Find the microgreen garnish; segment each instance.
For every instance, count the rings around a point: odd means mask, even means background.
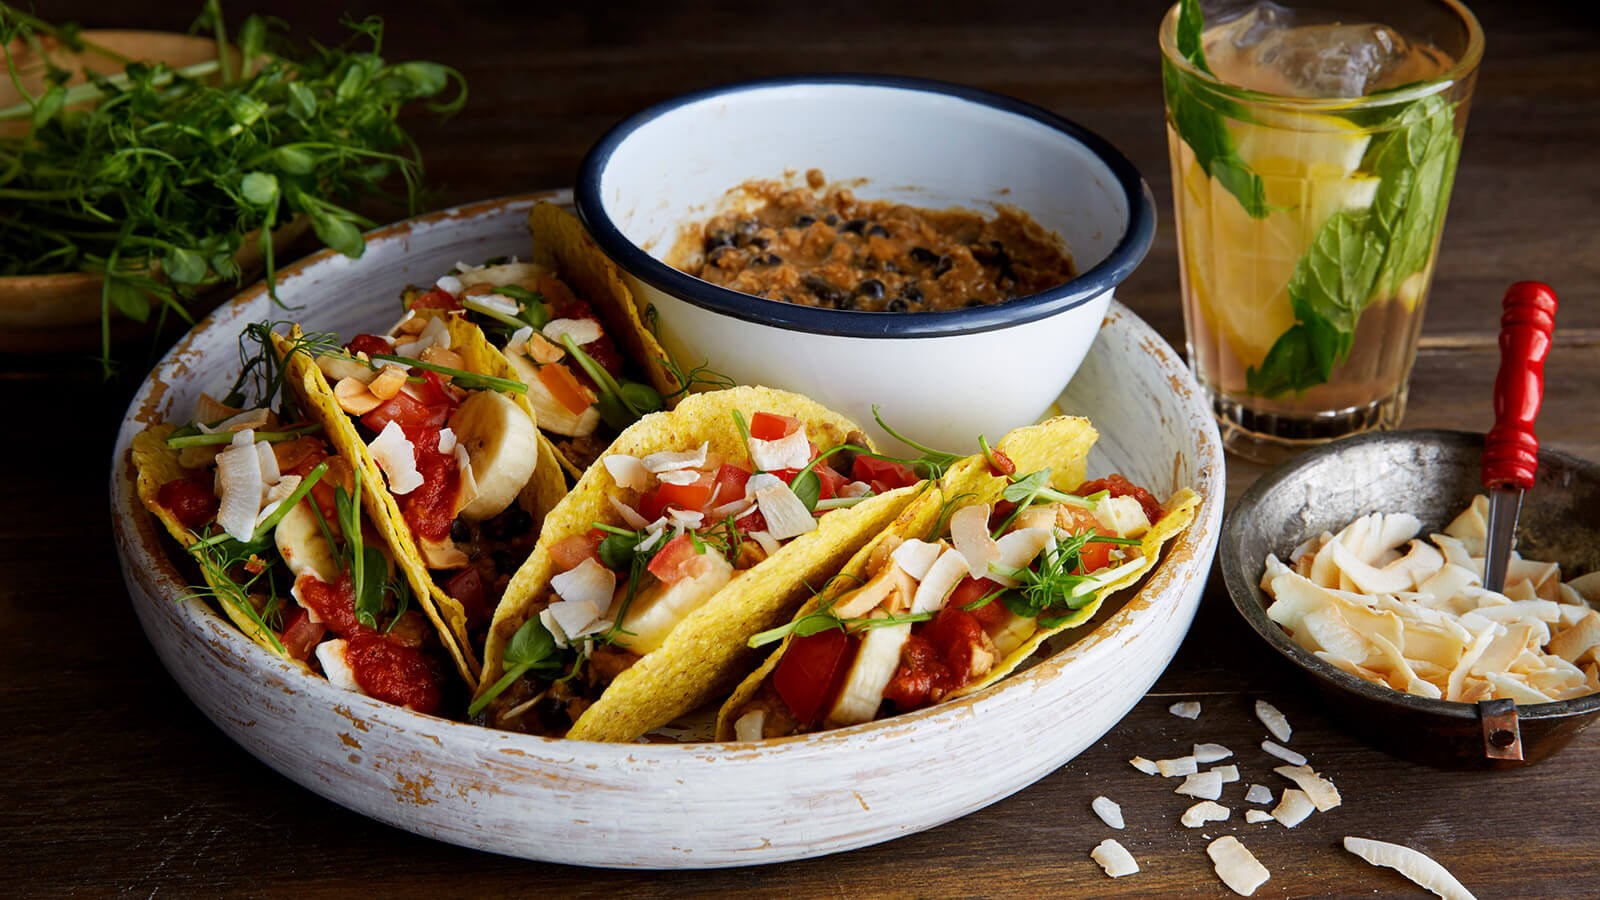
[[[276,281],[270,231],[301,216],[327,245],[354,258],[363,251],[361,228],[371,224],[346,206],[379,194],[392,175],[400,175],[410,207],[418,205],[421,154],[398,120],[401,108],[413,101],[440,97],[453,82],[461,88],[454,101],[430,108],[447,115],[462,105],[466,92],[460,74],[431,62],[385,62],[380,20],[347,21],[352,42],[299,54],[284,41],[279,20],[251,16],[235,35],[240,53],[230,54],[219,0],[207,0],[199,26],[219,37],[217,59],[180,69],[128,60],[87,40],[74,26],[55,26],[0,3],[0,50],[21,103],[0,111],[0,121],[26,121],[27,132],[0,139],[0,275],[88,272],[102,275],[102,365],[109,374],[112,312],[143,322],[155,311],[191,320],[187,301],[217,284],[242,278],[236,256],[253,239],[263,253],[269,292]],[[124,71],[67,88],[68,71],[54,60],[42,36],[125,63]],[[44,62],[46,86],[37,95],[26,88],[9,48],[24,45]]]
[[[549,320],[549,312],[543,295],[514,285],[506,285],[495,288],[493,294],[483,295],[463,295],[459,300],[466,309],[486,317],[503,326],[508,334],[524,327],[530,327],[538,332]],[[497,295],[516,301],[518,306],[518,315],[512,316],[486,302],[484,298]]]
[[[247,396],[256,397],[258,405],[278,410],[281,419],[292,421],[299,419],[294,394],[283,390],[287,376],[287,358],[297,353],[302,353],[313,359],[322,353],[336,351],[339,347],[338,336],[329,332],[305,333],[291,340],[285,357],[280,359],[271,339],[276,327],[285,323],[264,321],[246,325],[238,340],[240,364],[240,373],[223,400],[226,405],[242,407]]]
[[[651,385],[627,380],[620,383],[602,366],[578,345],[571,335],[563,333],[559,341],[599,390],[596,405],[604,421],[613,428],[620,431],[647,414],[663,409],[663,398]]]
[[[378,546],[366,546],[362,529],[360,501],[361,471],[358,466],[354,470],[354,491],[346,491],[342,484],[335,486],[335,507],[337,520],[344,539],[344,547],[340,557],[350,576],[356,619],[369,628],[377,629],[377,614],[382,611],[383,591],[386,578],[374,577],[386,569],[387,561]]]
[[[878,406],[874,404],[872,408],[874,419],[885,432],[910,447],[921,452],[922,456],[915,459],[899,459],[877,454],[869,454],[885,460],[905,463],[920,473],[924,478],[933,479],[940,478],[949,467],[963,458],[959,455],[933,449],[910,439],[899,433],[886,423],[880,414]]]
[[[990,571],[1017,581],[1019,589],[1004,593],[1003,601],[1009,610],[1016,615],[1038,618],[1042,627],[1053,627],[1044,617],[1045,612],[1054,608],[1078,609],[1090,602],[1096,589],[1116,578],[1123,569],[1119,567],[1097,573],[1081,574],[1083,548],[1089,542],[1125,545],[1137,545],[1141,542],[1135,539],[1102,536],[1091,530],[1061,538],[1053,547],[1046,547],[1030,567],[1018,568],[991,563]]]
[[[780,641],[791,634],[797,637],[804,637],[835,629],[854,635],[870,629],[931,620],[937,614],[933,612],[907,613],[873,617],[840,617],[832,609],[844,593],[838,593],[820,603],[817,608],[780,626],[752,635],[746,643],[751,648],[757,648]],[[824,589],[830,588],[838,579],[861,580],[841,574],[830,580]]]
[[[208,434],[196,431],[189,433],[174,432],[166,441],[168,447],[172,449],[182,449],[190,447],[227,445],[236,437],[236,432],[224,432]],[[256,442],[278,443],[321,431],[322,425],[312,424],[279,431],[257,431],[253,432]]]
[[[286,650],[277,636],[282,603],[268,569],[264,568],[240,582],[234,580],[233,572],[247,562],[257,551],[236,541],[224,543],[194,544],[188,550],[200,568],[206,582],[206,586],[193,586],[181,600],[213,599],[240,612],[270,644],[277,653],[286,655]],[[263,604],[258,608],[251,598],[251,591],[259,585],[267,591]]]
[[[561,670],[560,656],[553,637],[538,618],[534,617],[526,621],[516,632],[508,643],[503,655],[504,674],[483,694],[471,703],[467,711],[468,717],[477,716],[491,702],[520,678],[532,671],[542,675],[552,675]]]
[[[525,394],[528,388],[518,380],[480,374],[394,354],[373,354],[371,358],[376,361],[392,362],[450,376],[453,385],[469,390],[491,390]]]
[[[1051,469],[1047,467],[1021,476],[1015,475],[1007,476],[1009,483],[1002,492],[1002,499],[1016,504],[1015,508],[991,534],[997,538],[1006,531],[1015,520],[1036,501],[1041,500],[1069,505],[1090,510],[1096,509],[1099,501],[1108,494],[1104,491],[1085,497],[1063,492],[1050,486]]]

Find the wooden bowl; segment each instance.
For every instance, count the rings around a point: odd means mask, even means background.
[[[1259,585],[1269,552],[1284,560],[1299,543],[1324,531],[1337,532],[1356,518],[1374,512],[1409,512],[1423,521],[1423,534],[1440,531],[1483,490],[1480,477],[1483,435],[1456,431],[1420,430],[1374,434],[1343,440],[1314,449],[1264,475],[1241,498],[1225,525],[1220,552],[1224,579],[1235,606],[1254,631],[1282,656],[1308,674],[1345,725],[1390,754],[1444,768],[1510,768],[1534,763],[1554,753],[1600,716],[1600,693],[1563,701],[1514,707],[1523,760],[1497,758],[1490,737],[1500,726],[1485,727],[1482,704],[1427,699],[1367,682],[1313,656],[1265,614],[1269,599]],[[1528,558],[1560,562],[1564,578],[1600,569],[1600,465],[1554,451],[1542,450],[1536,486],[1524,498],[1518,529],[1520,551]]]
[[[1062,408],[1092,416],[1102,435],[1089,464],[1092,475],[1117,469],[1160,494],[1190,485],[1204,498],[1193,526],[1173,541],[1138,593],[1114,597],[1094,624],[1071,633],[1056,653],[986,691],[883,722],[761,743],[603,744],[511,734],[418,714],[335,688],[264,652],[203,602],[179,602],[192,575],[179,570],[158,526],[134,496],[128,453],[132,436],[171,413],[186,414],[200,391],[227,387],[239,365],[235,338],[246,323],[280,315],[257,286],[217,310],[169,353],[133,399],[112,460],[111,489],[116,544],[135,611],[164,665],[195,704],[236,742],[293,781],[359,813],[420,834],[497,853],[565,863],[632,868],[700,868],[776,862],[857,848],[935,826],[999,800],[1046,775],[1095,742],[1133,707],[1171,660],[1197,609],[1217,541],[1224,493],[1222,451],[1208,406],[1183,362],[1156,333],[1123,307],[1114,306],[1091,353],[1062,399]],[[279,292],[310,328],[350,334],[392,323],[404,284],[430,282],[454,263],[528,252],[525,217],[535,196],[488,202],[413,219],[372,233],[360,261],[321,252],[284,272]]]
[[[96,351],[101,343],[102,277],[88,272],[0,277],[0,352],[39,353]],[[85,38],[129,58],[149,62],[162,61],[177,69],[214,58],[217,49],[214,39],[167,32],[92,30],[83,32]],[[54,39],[40,38],[58,65],[74,73],[68,84],[82,83],[84,68],[102,75],[123,71],[124,64],[99,53],[76,54],[62,48]],[[20,40],[9,47],[26,90],[35,96],[43,89],[45,72],[42,60]],[[265,263],[251,234],[236,257],[246,284],[262,271]],[[285,252],[310,226],[303,217],[297,217],[272,235],[275,253]],[[112,341],[117,344],[148,332],[150,326],[113,314]],[[234,292],[229,285],[221,285],[186,305],[193,314],[200,315]],[[22,102],[22,97],[9,78],[0,78],[0,109]],[[0,122],[0,136],[12,137],[27,131],[27,121]]]

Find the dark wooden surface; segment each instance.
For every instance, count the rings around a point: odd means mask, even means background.
[[[1180,755],[1191,741],[1217,741],[1238,750],[1247,779],[1276,786],[1249,707],[1258,696],[1280,705],[1296,727],[1293,743],[1339,784],[1346,804],[1293,830],[1234,821],[1204,834],[1238,833],[1274,874],[1257,897],[1419,893],[1392,871],[1371,869],[1338,848],[1345,833],[1409,843],[1434,855],[1482,897],[1600,895],[1600,792],[1594,772],[1600,729],[1536,769],[1504,774],[1451,774],[1402,763],[1363,745],[1326,716],[1313,693],[1249,635],[1214,578],[1190,637],[1154,692],[1091,750],[1014,797],[930,832],[825,860],[707,873],[599,872],[497,858],[436,843],[370,822],[299,789],[236,748],[191,707],[157,663],[128,607],[111,548],[104,481],[113,430],[131,383],[102,384],[76,363],[16,356],[0,361],[0,397],[11,419],[0,460],[0,707],[6,719],[0,750],[0,893],[10,894],[516,895],[538,893],[894,895],[1227,895],[1211,871],[1200,832],[1179,828],[1172,782],[1137,774],[1124,759]],[[586,147],[619,117],[681,91],[742,78],[800,71],[859,70],[937,77],[999,90],[1054,109],[1111,138],[1144,170],[1163,216],[1154,250],[1118,295],[1180,347],[1182,336],[1155,39],[1160,3],[876,4],[447,4],[407,2],[383,5],[388,20],[390,56],[435,59],[461,68],[474,88],[468,110],[447,124],[415,119],[437,206],[569,182]],[[1476,3],[1489,37],[1413,385],[1408,426],[1487,428],[1499,294],[1513,279],[1547,279],[1563,296],[1540,433],[1548,445],[1600,459],[1600,231],[1593,222],[1600,200],[1600,32],[1582,3]],[[109,27],[184,28],[192,10],[166,3],[136,9],[69,0],[39,4],[41,15]],[[1113,883],[1087,856],[1110,833],[1088,810],[1098,792],[1120,801],[1131,827],[1117,834],[1145,871]],[[337,40],[340,3],[253,3],[290,21],[302,37]],[[1170,717],[1167,704],[1192,697],[1206,707],[1197,723]],[[1230,494],[1236,496],[1258,470],[1231,463]],[[128,369],[142,371],[142,356],[129,350]]]

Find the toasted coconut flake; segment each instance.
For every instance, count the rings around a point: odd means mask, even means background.
[[[1473,894],[1439,863],[1417,850],[1401,845],[1365,838],[1346,836],[1343,842],[1345,849],[1373,865],[1391,868],[1425,889],[1446,900],[1475,900]]]
[[[1254,803],[1270,803],[1273,799],[1273,795],[1270,789],[1263,785],[1253,783],[1248,788],[1245,798],[1247,802]]]
[[[1198,763],[1205,764],[1219,761],[1233,755],[1231,750],[1223,745],[1212,743],[1201,743],[1193,745],[1193,755]]]
[[[767,530],[773,538],[780,542],[817,529],[817,523],[811,512],[789,486],[781,484],[765,488],[756,493],[755,499],[768,526]]]
[[[1190,701],[1184,701],[1170,705],[1168,711],[1173,715],[1182,718],[1193,720],[1198,718],[1202,708],[1200,702]]]
[[[1116,840],[1108,838],[1104,840],[1091,851],[1091,858],[1102,867],[1108,876],[1117,878],[1137,873],[1140,869],[1131,854]]]
[[[1283,791],[1279,804],[1272,810],[1270,816],[1286,827],[1293,829],[1317,809],[1306,793],[1297,789],[1290,788]]]
[[[1227,820],[1231,814],[1230,809],[1211,800],[1203,800],[1187,809],[1180,818],[1180,823],[1189,828],[1198,828],[1208,822]]]
[[[247,430],[238,433],[229,448],[217,454],[215,482],[220,503],[215,522],[229,535],[239,541],[250,541],[253,537],[257,519],[267,485],[261,470],[261,458],[253,442],[253,431]]]
[[[212,434],[227,432],[236,432],[247,429],[260,429],[267,425],[270,420],[270,411],[264,408],[258,408],[240,412],[222,420],[211,426],[207,426],[203,420],[197,420],[196,426],[201,433]]]
[[[707,458],[708,443],[704,442],[696,450],[676,452],[672,451],[663,451],[647,455],[641,461],[646,470],[657,475],[661,473],[678,469],[693,468],[697,469],[704,466]]]
[[[616,586],[616,578],[613,572],[590,557],[572,569],[553,576],[550,581],[551,588],[565,601],[586,603],[598,610],[604,610],[610,606]]]
[[[657,478],[661,483],[682,486],[696,483],[702,475],[698,470],[690,469],[680,469],[661,473]]]
[[[603,331],[598,321],[592,318],[572,319],[568,318],[550,320],[542,329],[542,335],[551,341],[559,343],[563,336],[570,336],[575,344],[582,346],[599,339],[602,335]]]
[[[999,565],[1018,569],[1027,567],[1054,538],[1052,529],[1044,528],[1017,528],[998,539],[996,543],[1000,551]],[[1008,587],[1015,587],[1016,580],[996,573],[991,570],[986,577]]]
[[[786,436],[775,440],[765,440],[752,437],[747,443],[752,463],[760,470],[770,471],[788,469],[801,469],[811,461],[811,453],[810,442],[803,427]]]
[[[357,379],[345,378],[337,382],[334,387],[335,397],[341,409],[346,413],[353,416],[360,416],[372,411],[384,402],[384,398],[380,398],[369,389],[368,385]]]
[[[1273,821],[1273,816],[1269,813],[1263,810],[1257,809],[1247,809],[1244,815],[1246,822],[1250,824],[1257,824],[1269,821]]]
[[[1157,775],[1160,771],[1157,763],[1141,756],[1135,756],[1129,760],[1129,764],[1144,774],[1151,775]]]
[[[395,396],[407,382],[408,375],[406,369],[400,366],[392,364],[385,364],[373,379],[367,386],[368,391],[378,399],[384,401],[388,400]]]
[[[1237,765],[1230,765],[1215,767],[1209,771],[1218,774],[1224,784],[1236,782],[1240,780],[1240,775]]]
[[[406,438],[397,422],[391,420],[368,446],[375,461],[386,475],[391,492],[396,495],[405,495],[423,485],[423,478],[417,468],[414,448],[411,441]]]
[[[932,612],[942,609],[949,594],[966,575],[968,562],[959,551],[952,549],[944,552],[928,570],[916,589],[911,608],[911,613]]]
[[[764,728],[766,716],[766,711],[762,709],[755,709],[739,717],[735,722],[734,727],[736,740],[743,741],[754,741],[761,740],[764,736]]]
[[[364,693],[347,658],[348,642],[343,639],[334,638],[318,644],[315,649],[315,655],[329,683],[339,688],[357,693]]]
[[[1275,772],[1292,781],[1310,798],[1318,811],[1325,812],[1339,806],[1342,801],[1337,789],[1332,782],[1324,778],[1307,766],[1281,766],[1274,769]]]
[[[1192,755],[1178,758],[1157,760],[1156,764],[1160,773],[1164,777],[1188,776],[1195,774],[1198,770],[1195,758]]]
[[[602,457],[602,463],[606,470],[620,487],[640,491],[649,490],[652,481],[650,471],[639,458],[624,454],[612,454]]]
[[[636,530],[645,528],[649,524],[645,518],[632,507],[623,502],[614,495],[607,493],[607,500],[628,527]]]
[[[1270,740],[1264,740],[1261,744],[1261,748],[1267,753],[1292,765],[1301,766],[1306,764],[1307,758],[1299,753]]]
[[[1255,704],[1255,715],[1275,738],[1282,743],[1290,740],[1292,730],[1286,718],[1281,711],[1266,701],[1257,700]]]
[[[1125,822],[1118,804],[1103,796],[1096,796],[1091,805],[1093,810],[1106,825],[1115,829],[1125,829]]]
[[[1223,836],[1207,846],[1207,854],[1213,861],[1215,872],[1225,885],[1239,895],[1250,896],[1271,877],[1269,871],[1261,865],[1245,846],[1232,836]]]
[[[989,565],[1001,558],[998,544],[990,537],[988,523],[990,515],[990,506],[986,503],[964,506],[951,516],[949,524],[952,544],[967,562],[968,573],[973,579],[987,577]]]
[[[1206,771],[1189,775],[1179,787],[1175,789],[1175,793],[1200,799],[1213,800],[1219,799],[1221,795],[1223,782],[1220,774],[1214,771]]]
[[[945,549],[941,543],[930,543],[914,538],[908,538],[895,547],[890,556],[896,566],[916,580],[921,581]]]

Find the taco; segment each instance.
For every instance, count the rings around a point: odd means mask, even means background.
[[[189,424],[152,426],[132,440],[138,497],[198,565],[204,584],[190,595],[209,598],[255,643],[340,687],[432,715],[454,705],[461,689],[448,674],[447,654],[461,660],[430,598],[416,595],[397,573],[388,533],[362,512],[360,471],[330,445],[318,424],[307,422],[294,398],[281,394],[282,374],[270,350],[263,347],[224,403],[203,394]],[[258,402],[245,402],[242,389],[257,374],[265,387]],[[246,334],[266,345],[266,326],[252,326]]]
[[[342,348],[331,335],[276,337],[287,358],[289,380],[313,418],[325,428],[330,442],[361,469],[370,512],[385,531],[415,591],[432,597],[475,683],[478,667],[476,653],[503,590],[536,542],[545,513],[566,493],[566,481],[551,447],[538,433],[521,383],[478,329],[458,316],[423,310],[407,318],[393,335],[360,334]]]
[[[1137,581],[1154,563],[1164,542],[1190,524],[1198,497],[1182,489],[1164,504],[1119,476],[1085,484],[1085,460],[1097,435],[1086,419],[1065,417],[1010,432],[994,450],[952,466],[934,489],[923,493],[886,529],[855,554],[789,624],[751,639],[758,645],[782,639],[779,648],[737,687],[718,713],[718,740],[757,740],[858,724],[972,693],[1005,677],[1055,634],[1090,620],[1106,596]]]
[[[535,255],[531,261],[494,260],[479,266],[460,264],[428,289],[409,287],[401,297],[408,312],[427,309],[461,313],[483,330],[524,384],[540,430],[553,441],[557,455],[574,480],[582,476],[616,435],[643,415],[659,410],[683,393],[684,386],[664,350],[641,321],[630,294],[610,260],[594,244],[575,217],[551,203],[540,203],[530,212],[529,225]]]
[[[743,387],[691,395],[671,411],[649,415],[624,431],[548,518],[537,546],[504,594],[486,645],[483,677],[468,716],[495,728],[591,740],[630,741],[724,693],[755,660],[748,636],[785,621],[808,594],[807,582],[837,569],[868,537],[884,528],[910,500],[920,479],[910,465],[878,458],[852,423],[804,397],[767,388]]]

